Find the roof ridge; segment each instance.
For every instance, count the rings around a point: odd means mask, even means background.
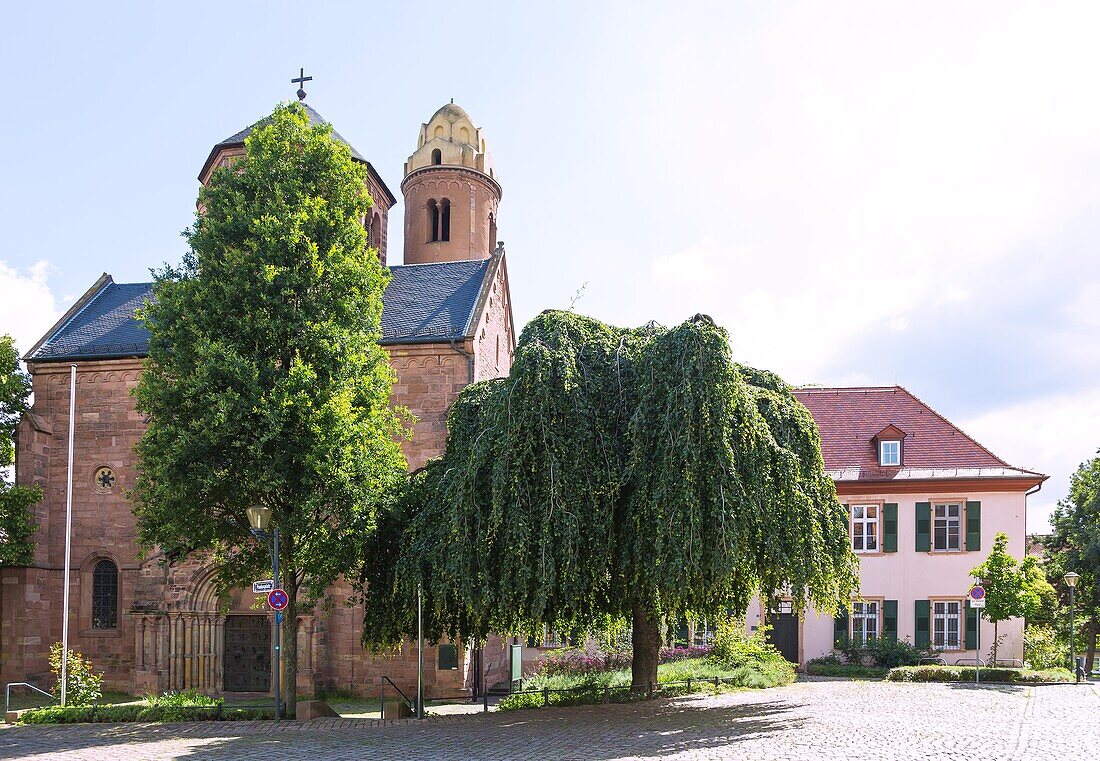
[[[926,408],[933,414],[960,434],[980,449],[1005,467],[1037,475],[1043,475],[1036,472],[1015,466],[998,456],[972,436],[964,431],[961,427],[948,419],[941,413],[929,404],[915,394],[904,387],[898,385],[898,388]]]
[[[117,285],[109,274],[104,273],[97,282],[103,284],[92,294],[85,294],[83,303],[78,302],[70,309],[70,313],[64,315],[43,339],[28,353],[28,357],[33,359],[33,355],[45,348],[76,319],[87,310],[87,308],[103,295],[112,285]]]

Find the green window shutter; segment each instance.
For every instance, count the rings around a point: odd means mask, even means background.
[[[848,621],[849,619],[847,609],[840,609],[834,619],[834,647],[838,646],[846,642],[848,638]]]
[[[883,638],[889,641],[897,641],[897,636],[898,604],[898,600],[884,600],[883,605]]]
[[[966,501],[966,551],[979,551],[981,548],[981,501]]]
[[[919,648],[928,648],[930,644],[930,600],[915,600],[915,622],[914,645]]]
[[[898,507],[897,503],[885,503],[883,507],[883,551],[887,553],[893,553],[897,552],[898,521]]]
[[[931,502],[917,502],[915,506],[916,524],[916,537],[915,550],[918,552],[927,552],[931,551]]]
[[[967,606],[966,610],[965,619],[965,648],[969,650],[977,649],[978,609]]]

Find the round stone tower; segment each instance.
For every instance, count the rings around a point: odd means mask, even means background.
[[[440,108],[420,130],[417,149],[407,160],[401,188],[405,200],[404,265],[489,258],[496,248],[497,212],[503,189],[496,180],[482,131],[475,127],[466,112],[452,102]]]

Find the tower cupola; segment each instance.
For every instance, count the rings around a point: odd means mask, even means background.
[[[405,162],[405,176],[401,186],[405,199],[404,264],[483,259],[488,259],[496,248],[497,210],[503,191],[496,179],[482,130],[476,127],[466,112],[452,102],[443,106],[421,127],[416,149]]]

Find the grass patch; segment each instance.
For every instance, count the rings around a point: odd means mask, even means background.
[[[974,682],[976,669],[972,666],[950,666],[927,665],[892,668],[887,675],[886,680],[900,682]],[[1060,668],[1041,670],[1002,668],[981,668],[980,682],[997,683],[1053,683],[1072,682],[1074,677],[1068,669]]]
[[[841,677],[855,679],[871,679],[880,680],[886,677],[890,669],[883,667],[861,665],[845,663],[816,663],[811,661],[806,666],[806,674],[814,676]]]
[[[498,709],[503,711],[539,707],[544,705],[567,706],[605,702],[627,702],[647,698],[647,693],[630,693],[631,675],[630,669],[619,669],[607,672],[578,675],[557,674],[550,676],[541,673],[524,680],[522,694],[512,694],[500,701]],[[691,692],[715,691],[714,678],[721,680],[717,691],[771,687],[790,683],[793,679],[793,669],[788,665],[756,664],[730,668],[711,658],[691,658],[658,665],[657,694],[664,696],[688,694],[687,679],[693,680]]]
[[[56,702],[52,703],[46,697],[25,688],[13,688],[10,703],[10,710],[22,710],[56,705]],[[99,700],[100,705],[110,705],[140,702],[140,699],[128,693],[117,691],[104,691]]]

